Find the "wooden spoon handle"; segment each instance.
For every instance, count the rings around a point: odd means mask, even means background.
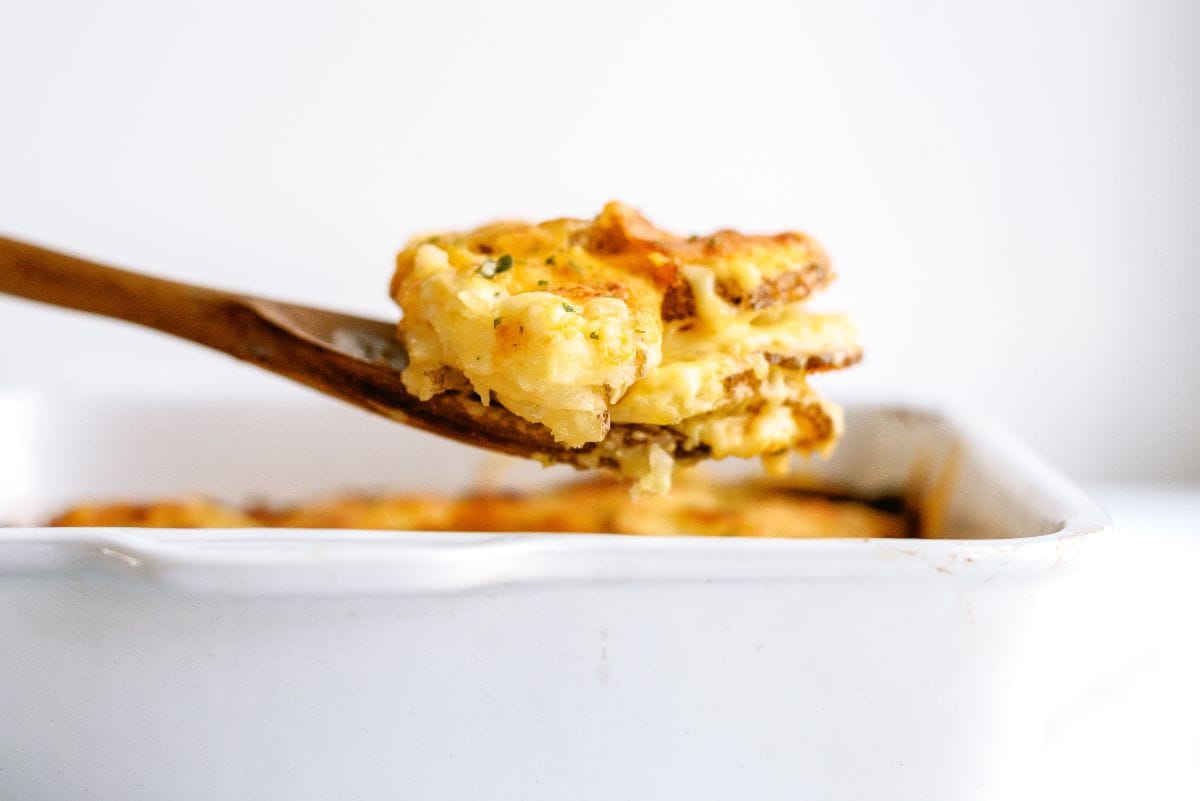
[[[363,405],[354,393],[365,377],[387,388],[376,390],[380,395],[397,394],[398,374],[394,369],[386,370],[334,351],[293,330],[279,314],[298,313],[321,322],[324,317],[350,320],[391,330],[391,326],[182,283],[115,268],[0,236],[0,293],[135,323],[203,345],[329,393]]]
[[[118,269],[0,236],[0,292],[32,300],[136,323],[229,352],[228,336],[221,333],[228,328],[221,322],[246,300],[240,296]]]

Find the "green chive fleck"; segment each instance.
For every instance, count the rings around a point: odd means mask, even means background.
[[[599,340],[599,333],[594,331],[589,334],[589,338],[593,339],[594,340]]]
[[[548,280],[543,279],[537,281],[537,285],[540,287],[544,287],[548,286],[549,282]]]
[[[573,260],[568,262],[569,267],[578,274],[582,274],[582,270]]]
[[[545,265],[555,265],[555,256],[551,255],[545,259]]]
[[[562,307],[566,312],[571,313],[576,312],[575,308],[568,303],[562,303]]]
[[[499,260],[495,261],[489,259],[484,261],[477,270],[478,273],[490,280],[499,274],[509,270],[513,267],[513,259],[511,255],[505,253]]]
[[[493,319],[493,327],[494,329],[498,327],[501,323],[502,321],[502,317],[497,317]]]

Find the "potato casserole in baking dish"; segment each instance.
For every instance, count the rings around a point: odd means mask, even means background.
[[[719,484],[690,475],[679,479],[669,495],[645,495],[633,500],[625,483],[605,477],[565,484],[533,493],[473,492],[456,495],[415,494],[339,496],[326,501],[285,507],[239,506],[197,497],[143,504],[117,503],[78,506],[54,518],[52,526],[123,526],[169,528],[246,528],[373,529],[446,531],[582,532],[667,535],[768,536],[793,538],[838,537],[902,537],[914,534],[914,518],[897,499],[884,499],[870,503],[799,488],[783,481],[764,479]]]

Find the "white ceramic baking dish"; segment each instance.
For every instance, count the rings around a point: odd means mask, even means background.
[[[1105,515],[1041,462],[979,423],[925,408],[874,403],[849,408],[846,439],[833,458],[805,468],[867,494],[900,490],[931,505],[942,539],[874,541],[526,534],[0,529],[0,798],[11,799],[602,799],[951,799],[1016,797],[1029,755],[1094,664],[1096,570],[1107,539]],[[229,498],[299,499],[342,489],[460,489],[478,479],[481,454],[328,402],[275,403],[68,399],[9,394],[0,399],[0,520],[30,521],[78,500],[201,492]],[[563,475],[521,465],[504,480],[528,486]]]

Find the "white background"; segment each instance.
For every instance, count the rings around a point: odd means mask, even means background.
[[[375,314],[394,315],[385,291],[394,250],[412,233],[508,216],[591,215],[610,197],[635,204],[655,220],[688,233],[720,226],[805,229],[826,242],[843,277],[824,304],[853,312],[867,337],[868,361],[854,371],[819,380],[829,395],[869,388],[942,397],[981,408],[1015,429],[1076,477],[1091,480],[1200,479],[1200,159],[1200,5],[1187,0],[1002,2],[674,3],[301,3],[3,0],[0,4],[0,231],[163,275]],[[0,382],[231,393],[301,392],[229,359],[121,325],[0,299]]]

